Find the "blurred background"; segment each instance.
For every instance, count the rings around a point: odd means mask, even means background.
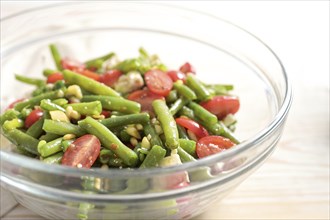
[[[330,1],[323,1],[172,1],[159,3],[171,4],[206,12],[230,21],[242,27],[257,36],[272,48],[282,61],[293,85],[294,99],[284,132],[278,148],[267,162],[255,173],[245,181],[231,194],[224,200],[215,204],[206,212],[195,219],[329,219],[329,77],[329,19]],[[1,213],[2,219],[43,219],[32,212],[17,204],[3,188],[1,194]],[[44,7],[50,4],[65,4],[65,1],[1,1],[1,18],[38,7]]]

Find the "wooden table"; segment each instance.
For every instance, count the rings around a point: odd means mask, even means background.
[[[234,2],[207,3],[191,2],[188,7],[195,7],[213,13],[219,12],[225,17],[244,27],[254,33],[269,44],[281,58],[294,85],[294,100],[282,138],[277,149],[262,167],[245,181],[225,199],[212,205],[207,212],[194,219],[329,219],[329,100],[329,1],[261,2]],[[1,203],[2,210],[6,209],[2,215],[2,220],[17,219],[44,219],[16,203],[2,190],[1,197],[5,201]],[[11,12],[36,5],[23,4],[9,4],[1,3],[3,12],[5,6]]]

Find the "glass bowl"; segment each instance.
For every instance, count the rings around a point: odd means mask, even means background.
[[[50,165],[11,152],[12,145],[1,137],[1,184],[13,194],[19,203],[46,218],[59,219],[187,219],[202,213],[209,205],[225,196],[246,178],[270,156],[279,140],[290,108],[292,98],[291,87],[281,62],[272,50],[255,36],[232,23],[204,13],[156,3],[128,2],[101,2],[96,3],[70,3],[41,8],[10,16],[1,20],[1,104],[2,110],[10,102],[25,95],[32,88],[15,81],[14,72],[30,76],[40,76],[43,69],[53,65],[47,45],[53,43],[57,44],[64,54],[82,60],[105,54],[110,51],[115,51],[121,59],[136,56],[139,47],[143,47],[152,53],[158,54],[164,63],[175,69],[187,61],[194,64],[199,78],[206,82],[235,84],[235,93],[240,97],[241,107],[237,116],[238,122],[236,132],[242,143],[224,152],[201,159],[193,163],[185,163],[179,166],[139,170],[135,169],[96,169],[90,170],[69,168],[57,165]],[[189,174],[190,185],[179,188],[170,187],[185,174]]]

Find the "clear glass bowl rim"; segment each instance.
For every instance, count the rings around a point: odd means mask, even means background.
[[[247,140],[239,144],[234,148],[225,151],[220,154],[216,154],[196,161],[187,163],[177,166],[147,169],[111,169],[107,170],[99,169],[92,169],[94,170],[72,168],[59,165],[51,165],[45,164],[37,160],[14,154],[1,150],[0,152],[2,164],[5,161],[10,161],[9,163],[19,166],[23,164],[26,167],[34,170],[45,171],[55,174],[64,174],[77,177],[89,175],[90,176],[107,177],[112,176],[123,177],[128,176],[133,177],[142,175],[146,177],[159,174],[160,169],[162,174],[184,171],[214,164],[225,159],[230,158],[253,147],[257,143],[262,141],[271,135],[274,130],[284,122],[289,111],[292,101],[292,89],[290,81],[283,65],[281,61],[274,51],[269,46],[256,36],[243,28],[231,22],[217,16],[200,11],[177,6],[170,5],[163,3],[139,2],[129,2],[130,4],[155,5],[170,9],[168,10],[174,9],[196,14],[196,15],[209,17],[211,19],[215,19],[228,24],[251,36],[269,51],[274,57],[280,66],[285,82],[286,89],[283,101],[278,112],[269,125]],[[12,20],[19,16],[37,12],[58,7],[65,7],[69,5],[76,5],[79,3],[73,2],[68,2],[44,6],[26,10],[5,17],[0,20],[1,25],[5,22]]]

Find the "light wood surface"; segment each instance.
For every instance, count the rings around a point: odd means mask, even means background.
[[[211,205],[207,212],[195,218],[199,220],[220,219],[330,219],[329,208],[329,123],[329,1],[287,3],[280,1],[280,3],[252,3],[245,5],[248,12],[238,11],[243,13],[240,18],[227,12],[227,17],[231,17],[235,21],[253,32],[261,38],[266,38],[271,46],[273,45],[281,58],[293,83],[294,93],[294,101],[280,142],[277,149],[262,167],[245,181],[233,192],[223,200]],[[9,202],[13,207],[3,205],[11,199],[2,190],[1,197],[7,200],[1,203],[1,208],[6,211],[1,213],[3,220],[16,219],[43,219],[22,206]],[[265,22],[273,22],[278,25],[272,28],[273,32],[287,31],[294,27],[294,31],[274,36],[270,33],[265,31],[262,25],[256,26],[257,19],[247,16],[261,10],[264,17]],[[238,3],[228,3],[227,7],[234,9]],[[254,9],[256,5],[260,7],[259,10]],[[279,39],[285,34],[287,38]],[[287,16],[288,22],[282,16]],[[276,19],[271,16],[279,15]],[[245,14],[247,20],[242,19]],[[291,12],[293,17],[289,18]],[[280,8],[284,9],[276,12]]]

